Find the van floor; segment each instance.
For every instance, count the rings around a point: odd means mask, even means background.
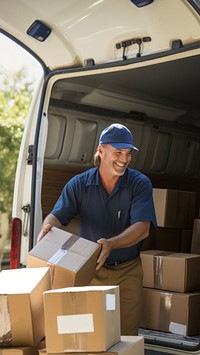
[[[145,355],[168,354],[200,354],[200,335],[194,336],[186,336],[175,334],[157,331],[139,328],[139,336],[144,336],[145,344]]]
[[[145,348],[145,355],[193,355],[200,355],[200,351],[195,352],[191,351],[184,351],[177,349],[178,350],[173,349],[169,349],[162,347],[154,347],[154,349],[157,348],[157,350],[153,350],[151,349]]]

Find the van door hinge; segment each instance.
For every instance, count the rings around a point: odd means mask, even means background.
[[[28,150],[27,165],[32,165],[33,163],[33,157],[34,145],[29,145]]]
[[[31,208],[30,204],[26,204],[28,205],[24,205],[23,204],[22,209],[24,213],[23,231],[23,233],[22,231],[23,236],[27,236],[28,234],[29,216],[30,217]]]

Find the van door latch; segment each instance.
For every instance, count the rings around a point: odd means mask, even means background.
[[[29,145],[28,150],[27,165],[32,165],[33,163],[33,157],[34,145]]]
[[[126,60],[127,58],[126,54],[125,56],[126,48],[132,45],[137,44],[138,46],[138,50],[137,57],[140,57],[141,55],[141,47],[143,42],[151,42],[151,37],[147,36],[146,37],[138,38],[134,38],[126,40],[116,44],[116,49],[120,49],[123,48],[122,60]]]
[[[29,217],[30,216],[31,208],[30,204],[26,204],[28,205],[24,205],[23,204],[22,209],[24,213],[23,231],[23,236],[27,236],[28,234]]]

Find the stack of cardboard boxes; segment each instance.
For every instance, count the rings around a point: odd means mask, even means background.
[[[194,254],[190,252],[191,242],[191,237],[188,247],[188,252],[185,253],[180,250],[181,241],[187,236],[187,229],[192,237],[192,229],[195,212],[195,193],[186,191],[182,191],[162,189],[154,189],[153,194],[158,226],[158,232],[150,242],[149,248],[141,252],[141,256],[144,274],[143,286],[143,302],[141,322],[140,326],[143,328],[191,336],[200,334],[200,280],[199,276],[200,272],[200,255]]]
[[[200,280],[199,276],[200,272],[200,255],[185,253],[173,253],[155,250],[143,251],[141,255],[144,273],[143,304],[142,310],[141,327],[144,328],[179,334],[192,336],[200,334]]]
[[[153,249],[169,251],[190,253],[191,247],[194,220],[195,216],[196,198],[196,192],[166,189],[153,188],[153,195],[158,227],[156,230],[150,232],[150,236],[144,241],[142,249],[144,250]]]
[[[144,355],[144,340],[142,336],[120,336],[120,311],[119,286],[87,286],[96,273],[96,263],[100,250],[99,245],[53,227],[50,232],[30,251],[27,257],[27,268],[15,270],[5,270],[0,273],[0,323],[4,325],[0,330],[0,355],[18,355],[77,354],[90,354],[121,355]]]
[[[45,329],[44,322],[44,318],[43,293],[51,288],[50,275],[50,270],[48,266],[43,268],[37,268],[6,270],[0,271],[0,355],[33,355],[37,354],[37,350],[40,342],[44,336]]]
[[[100,245],[55,228],[50,231],[29,253],[27,257],[27,268],[14,270],[4,270],[0,272],[0,355],[51,355],[68,353],[95,354],[100,352],[105,355],[144,355],[144,340],[142,336],[120,336],[120,325],[119,286],[103,286],[99,287],[87,286],[95,275],[96,271],[96,263],[100,250]],[[200,333],[200,255],[188,253],[180,253],[180,240],[184,239],[187,233],[182,231],[190,231],[194,221],[195,201],[195,194],[190,192],[158,189],[154,189],[154,199],[158,225],[162,230],[161,235],[156,240],[155,248],[150,247],[143,250],[141,254],[144,273],[143,304],[140,327],[186,335],[195,335]],[[178,240],[178,252],[173,250],[174,239]],[[160,240],[166,240],[159,245],[166,245],[166,248],[158,248]],[[151,246],[155,238],[150,238]],[[173,230],[172,234],[167,233]]]

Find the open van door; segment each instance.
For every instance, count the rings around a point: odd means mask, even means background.
[[[87,0],[36,1],[32,2],[11,0],[7,1],[0,0],[1,11],[0,18],[0,31],[14,40],[32,53],[42,64],[44,72],[33,100],[27,121],[20,150],[15,182],[12,216],[11,267],[26,267],[26,253],[34,246],[44,218],[51,210],[66,182],[73,176],[93,166],[93,155],[96,150],[100,133],[103,128],[116,121],[127,125],[134,135],[136,145],[139,149],[132,162],[132,167],[143,172],[151,178],[154,187],[192,191],[196,193],[195,218],[199,218],[200,184],[200,102],[199,98],[200,66],[200,4],[198,0],[159,0],[149,1],[111,0],[107,1]],[[79,234],[79,223],[78,218],[67,228],[75,234]]]

